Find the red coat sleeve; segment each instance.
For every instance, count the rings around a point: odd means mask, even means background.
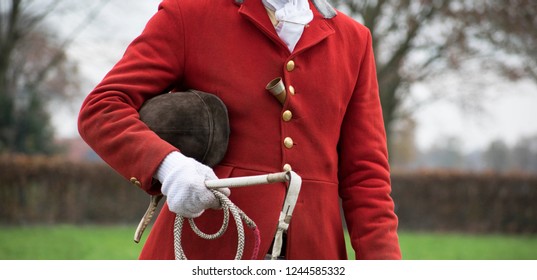
[[[138,110],[147,99],[171,89],[181,76],[182,70],[183,58],[175,54],[182,54],[183,42],[180,35],[182,27],[178,8],[174,1],[164,1],[157,12],[148,23],[142,34],[131,43],[122,58],[87,97],[83,103],[79,114],[78,123],[79,132],[83,139],[96,151],[99,156],[124,177],[151,194],[161,192],[151,188],[152,177],[163,158],[175,148],[161,139],[146,126],[139,118]]]
[[[390,194],[391,188],[386,139],[379,96],[377,77],[370,32],[368,33],[366,46],[354,93],[347,110],[342,126],[339,148],[340,156],[339,164],[340,194],[352,245],[356,253],[357,259],[401,259],[397,233],[397,218],[394,212],[394,204]]]

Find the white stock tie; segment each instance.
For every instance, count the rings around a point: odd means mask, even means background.
[[[265,6],[269,9],[275,11],[275,17],[278,22],[275,28],[278,35],[284,41],[291,52],[293,51],[304,30],[304,28],[313,18],[313,13],[309,7],[308,0],[262,0]]]

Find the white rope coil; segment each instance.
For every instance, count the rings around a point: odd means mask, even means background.
[[[237,252],[235,258],[237,260],[241,259],[244,251],[245,239],[244,228],[242,222],[252,229],[256,238],[252,258],[256,260],[260,244],[260,234],[255,223],[246,214],[230,201],[228,197],[216,190],[216,189],[225,187],[230,188],[256,185],[280,182],[289,182],[286,195],[278,223],[278,227],[275,235],[271,259],[273,260],[278,259],[281,252],[283,233],[287,231],[300,190],[302,181],[301,177],[291,170],[286,172],[274,173],[263,175],[229,178],[205,181],[206,185],[220,201],[224,214],[224,219],[221,227],[215,234],[208,234],[201,231],[196,225],[193,219],[188,219],[192,230],[200,237],[207,240],[211,240],[221,237],[227,229],[229,222],[229,213],[230,211],[236,223],[238,235]],[[187,258],[181,244],[182,230],[184,222],[184,217],[176,215],[174,223],[174,250],[175,258],[179,260],[186,260]],[[147,225],[148,225],[162,195],[151,196],[150,204],[135,233],[134,241],[138,243]]]
[[[245,243],[245,237],[244,228],[242,223],[243,221],[251,228],[256,229],[256,224],[241,210],[234,204],[222,193],[216,190],[211,190],[220,201],[224,212],[224,219],[221,227],[215,234],[208,234],[201,231],[196,225],[193,219],[189,218],[188,221],[193,231],[200,237],[207,240],[212,240],[221,237],[227,229],[229,222],[229,212],[231,212],[237,227],[238,239],[236,255],[234,259],[238,260],[242,259]],[[174,226],[174,242],[175,258],[178,260],[187,260],[187,258],[182,247],[181,243],[182,229],[185,218],[178,215],[176,215]],[[255,257],[258,252],[254,252]]]

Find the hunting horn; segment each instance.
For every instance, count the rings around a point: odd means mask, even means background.
[[[269,82],[265,88],[267,90],[283,105],[285,103],[286,97],[286,93],[285,86],[283,82],[281,77],[278,77]]]

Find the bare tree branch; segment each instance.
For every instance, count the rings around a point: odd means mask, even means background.
[[[88,27],[90,24],[97,16],[100,12],[111,0],[101,0],[99,4],[85,16],[84,20],[77,25],[66,38],[59,47],[59,51],[51,58],[49,62],[38,74],[35,79],[28,84],[29,88],[33,88],[40,84],[46,77],[47,73],[60,62],[65,55],[64,50],[66,50],[68,47],[84,29]]]

